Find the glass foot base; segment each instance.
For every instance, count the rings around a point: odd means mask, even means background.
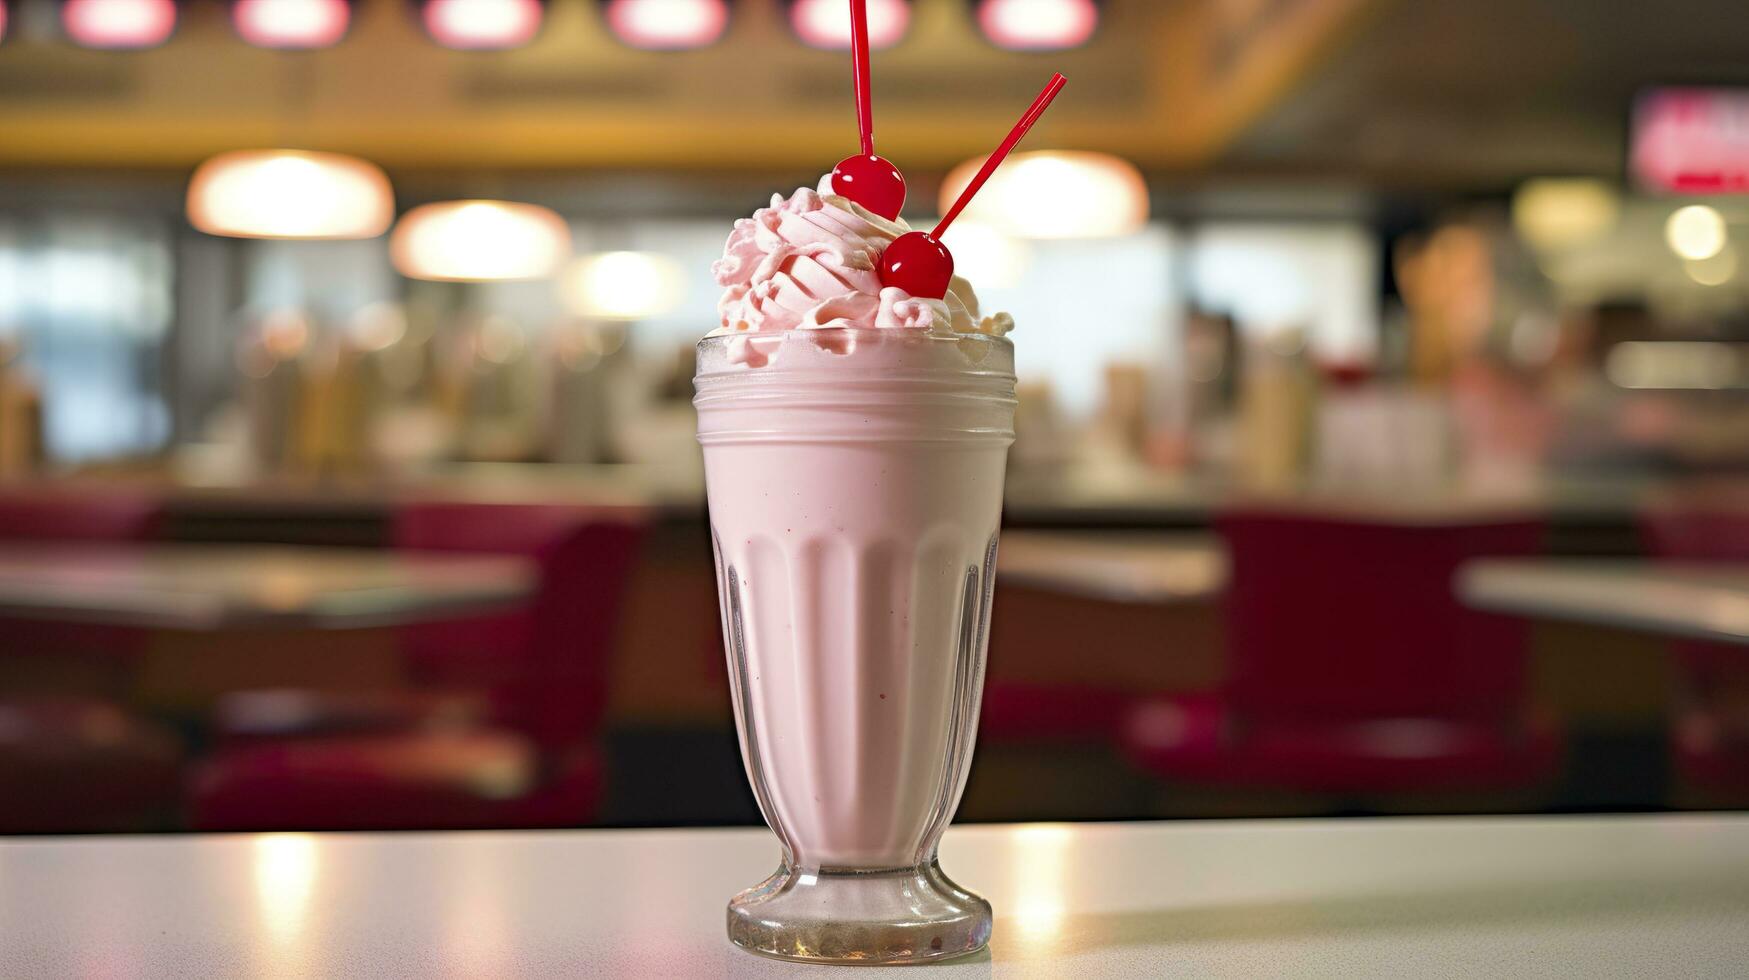
[[[955,884],[932,862],[916,868],[867,872],[845,871],[807,872],[781,867],[770,879],[736,896],[727,907],[728,938],[746,950],[786,960],[827,963],[894,964],[933,961],[975,952],[987,945],[993,917],[989,903]]]

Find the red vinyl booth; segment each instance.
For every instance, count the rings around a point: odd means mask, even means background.
[[[1561,737],[1553,723],[1523,699],[1526,628],[1521,622],[1465,609],[1453,595],[1455,569],[1473,557],[1535,554],[1544,535],[1541,522],[1527,519],[1426,523],[1247,510],[1228,513],[1217,523],[1232,555],[1227,607],[1228,678],[1218,693],[1145,699],[1128,714],[1122,738],[1128,754],[1144,768],[1165,779],[1196,783],[1359,795],[1431,791],[1509,790],[1548,780],[1560,762]]]
[[[279,691],[238,693],[223,701],[218,712],[219,751],[200,766],[191,788],[192,820],[202,829],[339,829],[569,826],[590,820],[606,780],[596,739],[606,702],[611,653],[643,529],[638,511],[554,505],[419,503],[407,506],[396,517],[395,542],[408,549],[524,554],[538,562],[540,583],[531,604],[513,612],[408,628],[403,637],[413,671],[427,686],[382,694]]]
[[[1682,782],[1711,794],[1725,794],[1737,799],[1749,797],[1749,652],[1740,647],[1695,640],[1678,640],[1671,645],[1679,672],[1679,688],[1670,741],[1673,767]],[[1749,563],[1749,482],[1699,487],[1666,495],[1648,508],[1642,518],[1648,550],[1660,559],[1704,563]]]
[[[81,488],[28,487],[0,492],[0,542],[30,546],[111,546],[148,541],[156,536],[161,522],[161,505],[152,497],[128,491]],[[138,653],[144,636],[140,630],[95,624],[51,622],[0,618],[0,654],[92,657],[111,664],[125,663]]]
[[[58,690],[14,691],[0,695],[0,828],[0,832],[59,832],[146,829],[158,824],[175,808],[179,779],[180,747],[171,732],[104,700]],[[0,544],[25,546],[124,545],[150,539],[158,528],[160,509],[156,501],[144,495],[112,490],[26,487],[0,491]],[[73,659],[98,664],[100,674],[126,672],[145,635],[134,629],[91,624],[0,618],[0,657]]]

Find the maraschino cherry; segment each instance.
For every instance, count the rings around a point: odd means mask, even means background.
[[[932,232],[911,232],[897,238],[883,252],[878,272],[883,285],[903,289],[912,296],[939,299],[944,298],[952,280],[954,265],[951,254],[939,239],[1014,147],[1042,114],[1067,80],[1059,72],[1051,80],[997,149],[985,162]]]
[[[830,178],[834,192],[889,220],[897,218],[905,202],[906,188],[904,177],[896,166],[873,152],[869,51],[866,0],[850,0],[853,64],[861,153],[839,162]]]

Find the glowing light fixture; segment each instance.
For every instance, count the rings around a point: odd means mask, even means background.
[[[570,229],[559,215],[542,206],[489,200],[462,200],[424,205],[404,214],[391,236],[390,251],[395,268],[410,278],[446,281],[493,281],[538,279],[550,275],[570,253]]]
[[[173,0],[64,0],[61,6],[62,24],[69,38],[78,45],[89,48],[111,50],[130,50],[154,47],[166,41],[174,31],[177,20],[177,7]]]
[[[1018,285],[1031,263],[1031,248],[1028,243],[1001,230],[979,222],[961,219],[944,234],[943,241],[955,256],[955,271],[977,285],[980,290],[987,288],[1008,288]]]
[[[4,41],[6,35],[9,15],[9,8],[5,0],[0,0],[0,42]]]
[[[301,50],[327,47],[341,41],[350,26],[351,6],[348,0],[233,0],[232,17],[235,30],[247,42],[258,47]]]
[[[634,47],[652,50],[680,50],[704,47],[716,42],[725,31],[728,20],[727,0],[608,0],[605,11],[608,26],[619,40]]]
[[[1684,261],[1684,269],[1689,278],[1697,284],[1705,286],[1719,286],[1731,281],[1736,274],[1738,267],[1737,255],[1734,249],[1728,245],[1707,259]]]
[[[230,152],[211,158],[196,170],[188,190],[187,207],[190,222],[204,233],[231,237],[303,239],[356,239],[376,237],[386,231],[394,218],[393,191],[383,170],[368,161],[343,155],[274,149]]]
[[[582,256],[570,265],[561,282],[561,295],[567,308],[576,315],[601,319],[632,320],[644,319],[672,310],[683,299],[684,279],[673,260],[658,254],[621,251]]]
[[[1144,180],[1136,167],[1116,156],[1087,152],[1043,151],[1013,154],[965,210],[965,218],[1020,237],[1040,239],[1119,236],[1139,231],[1147,221],[1150,200]],[[984,162],[976,157],[953,169],[941,189],[942,208],[948,208]]]
[[[1731,387],[1740,375],[1736,350],[1727,343],[1700,341],[1630,341],[1615,344],[1605,356],[1604,374],[1609,380],[1620,387],[1638,389],[1691,389],[1716,390]]]
[[[407,316],[404,308],[398,304],[380,301],[363,306],[353,314],[347,326],[349,338],[356,349],[367,352],[381,351],[393,346],[405,338],[408,332]]]
[[[1095,0],[978,0],[977,20],[985,36],[994,44],[1012,50],[1057,50],[1075,47],[1086,43],[1094,33],[1099,21],[1099,9]]]
[[[421,12],[424,25],[432,39],[449,48],[467,50],[503,50],[527,44],[539,33],[545,14],[543,0],[425,0]]]
[[[1532,246],[1544,251],[1557,251],[1586,243],[1608,232],[1616,223],[1620,209],[1620,196],[1616,189],[1605,181],[1582,178],[1540,178],[1523,182],[1514,193],[1511,209],[1512,221],[1520,236]]]
[[[847,49],[850,45],[850,12],[847,0],[790,0],[789,13],[792,29],[802,41],[812,47],[828,49]],[[868,0],[867,7],[870,48],[886,48],[898,43],[904,36],[909,27],[911,12],[909,0]]]
[[[1727,242],[1727,230],[1723,218],[1717,210],[1705,205],[1691,205],[1676,209],[1665,223],[1665,238],[1670,248],[1681,258],[1696,261],[1710,258],[1723,250]]]

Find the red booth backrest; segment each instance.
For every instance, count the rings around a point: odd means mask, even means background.
[[[1657,557],[1696,561],[1749,561],[1749,484],[1665,496],[1642,514],[1642,527],[1648,549]]]
[[[1543,524],[1529,519],[1461,524],[1392,523],[1250,510],[1227,513],[1217,523],[1230,549],[1232,572],[1228,595],[1229,697],[1242,718],[1428,717],[1494,719],[1517,710],[1522,698],[1526,628],[1521,621],[1467,610],[1453,592],[1454,572],[1473,557],[1533,555],[1542,544]]]
[[[149,497],[130,493],[89,490],[52,491],[34,489],[0,491],[0,540],[29,541],[127,542],[149,539],[156,532],[160,517],[160,505]]]
[[[1680,561],[1717,562],[1749,562],[1749,483],[1724,483],[1699,486],[1666,494],[1641,514],[1642,533],[1648,552],[1659,558]],[[1677,640],[1672,645],[1679,661],[1704,681],[1707,676],[1742,676],[1749,671],[1740,648],[1697,640]]]
[[[606,704],[613,652],[624,603],[642,535],[643,515],[631,510],[539,504],[418,503],[404,506],[396,516],[396,546],[413,549],[523,555],[534,559],[540,571],[536,594],[526,611],[459,623],[422,625],[409,631],[406,638],[413,657],[458,654],[493,659],[492,687],[513,714],[515,722],[543,745],[562,748],[596,733]]]

